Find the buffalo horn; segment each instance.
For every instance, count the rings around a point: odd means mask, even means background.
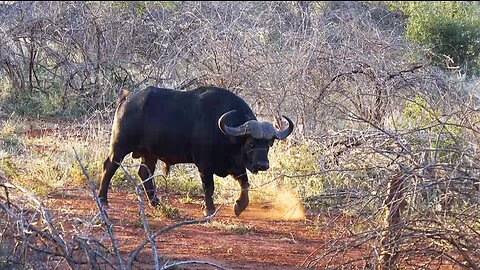
[[[220,117],[218,121],[218,125],[220,129],[225,135],[236,136],[241,136],[246,134],[246,129],[243,125],[238,127],[231,127],[226,125],[225,122],[228,117],[236,112],[236,110],[232,110],[230,111],[225,113]]]
[[[277,139],[282,140],[284,139],[291,134],[294,128],[294,125],[292,121],[287,117],[283,115],[284,118],[288,121],[289,125],[288,127],[278,132],[277,131],[276,137]]]

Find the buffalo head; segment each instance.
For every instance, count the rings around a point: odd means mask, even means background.
[[[283,116],[288,122],[289,126],[283,130],[277,131],[270,122],[260,122],[256,120],[250,120],[239,126],[233,127],[226,125],[226,119],[237,111],[233,110],[223,114],[218,121],[218,126],[223,133],[230,136],[238,137],[242,137],[242,154],[246,168],[252,173],[256,173],[259,171],[266,171],[269,167],[268,152],[270,147],[276,139],[283,140],[292,133],[294,126],[293,122],[287,117]]]

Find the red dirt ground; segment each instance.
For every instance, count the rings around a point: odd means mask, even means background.
[[[335,230],[327,229],[331,227],[346,227],[350,225],[348,220],[337,215],[334,219],[324,212],[320,215],[308,214],[302,220],[288,221],[268,217],[275,210],[252,202],[245,212],[239,218],[234,215],[231,205],[222,207],[209,225],[201,224],[181,226],[158,236],[155,243],[159,254],[163,255],[170,260],[191,260],[206,261],[217,264],[227,269],[305,269],[306,263],[312,260],[317,252],[327,247],[343,245],[341,241],[336,242]],[[61,190],[49,195],[44,201],[62,231],[67,232],[67,237],[84,233],[88,237],[94,236],[99,240],[106,229],[100,225],[87,227],[75,221],[89,221],[99,212],[93,199],[91,190],[85,187]],[[146,239],[144,230],[140,221],[139,206],[135,194],[110,190],[109,195],[110,208],[108,213],[118,245],[124,257]],[[194,198],[193,203],[181,203],[179,196],[162,194],[162,200],[180,211],[180,217],[172,219],[158,217],[157,210],[147,205],[146,210],[150,231],[155,232],[166,226],[190,219],[203,218],[201,206],[204,202],[201,197]],[[154,269],[150,247],[146,246],[134,264],[134,269]],[[340,262],[362,257],[366,255],[366,250],[358,249],[342,252],[333,258],[339,268],[343,269]],[[59,136],[67,133],[63,129],[61,133],[58,129],[33,129],[26,133],[27,137]],[[30,145],[36,150],[47,152],[58,151],[54,146]],[[214,269],[214,267],[194,264],[179,269]],[[347,269],[355,269],[352,265],[365,269],[364,263],[360,260],[349,265]],[[316,269],[324,269],[319,266],[329,262],[319,262]],[[228,229],[227,226],[237,226],[238,230]],[[110,246],[106,240],[105,245]]]
[[[213,225],[197,224],[179,227],[158,236],[155,242],[159,253],[171,260],[195,260],[212,262],[228,269],[306,269],[302,264],[321,246],[326,244],[333,238],[324,232],[320,234],[316,227],[314,215],[307,215],[303,220],[291,221],[269,218],[269,211],[276,211],[262,205],[251,203],[245,212],[239,217],[235,216],[231,205],[223,206],[212,220]],[[78,224],[74,220],[90,221],[99,211],[92,197],[91,191],[86,187],[58,190],[43,201],[51,211],[58,227],[70,237],[86,227]],[[144,230],[140,222],[139,207],[135,194],[110,190],[108,213],[118,245],[124,257],[146,239]],[[194,202],[189,204],[181,203],[178,196],[162,194],[163,200],[168,200],[168,204],[180,211],[180,218],[171,219],[155,216],[155,209],[147,205],[146,210],[150,231],[154,232],[168,225],[177,223],[187,219],[203,218],[203,197],[194,198]],[[81,136],[71,127],[72,123],[49,119],[40,121],[37,119],[30,122],[31,128],[23,134],[27,138],[37,138],[48,137],[57,138]],[[140,262],[133,264],[139,269],[153,269],[153,262],[151,248],[147,245],[139,258]],[[59,152],[55,144],[36,143],[27,145],[28,150],[40,152]],[[87,230],[85,234],[91,237],[93,233],[97,239],[101,238],[106,228],[99,226]],[[182,269],[215,269],[210,266],[182,266]],[[227,226],[235,226],[240,229],[228,229]]]
[[[212,220],[216,224],[234,224],[244,230],[227,230],[222,225],[210,226],[203,224],[196,224],[179,227],[160,235],[156,239],[156,245],[159,253],[164,255],[172,260],[195,260],[208,261],[229,269],[305,269],[302,265],[305,259],[321,245],[328,241],[328,237],[320,235],[312,229],[314,224],[308,217],[301,221],[285,221],[257,217],[260,212],[264,217],[266,209],[260,205],[251,204],[247,210],[239,217],[234,216],[232,207],[223,206]],[[135,194],[111,191],[109,195],[109,202],[110,208],[108,212],[118,244],[123,252],[131,251],[146,238],[140,221],[139,208]],[[81,189],[62,197],[58,192],[45,201],[49,209],[60,209],[55,215],[65,215],[65,219],[72,217],[93,217],[98,210],[91,197],[91,192]],[[193,219],[202,218],[201,198],[196,198],[195,203],[185,204],[180,202],[176,196],[170,195],[168,198],[169,204],[180,211],[181,218],[172,219],[153,217],[154,208],[148,206],[146,210],[151,231],[156,231],[167,225],[176,223],[186,219]],[[184,269],[215,269],[209,266],[203,268],[199,265],[192,265]],[[73,230],[73,222],[66,222],[63,229],[67,231]],[[152,254],[149,246],[144,249],[144,254]],[[149,268],[154,267],[150,257],[151,264]]]

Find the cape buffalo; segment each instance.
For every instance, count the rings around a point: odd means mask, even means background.
[[[166,164],[166,174],[170,165],[181,163],[194,163],[200,173],[204,191],[205,215],[212,215],[215,211],[213,200],[214,187],[213,174],[223,177],[231,174],[241,185],[241,194],[234,206],[234,213],[238,216],[249,204],[248,191],[249,186],[246,169],[253,173],[269,169],[268,152],[276,139],[283,140],[293,132],[294,124],[288,117],[284,116],[289,125],[285,129],[277,131],[271,123],[258,121],[250,108],[242,98],[227,90],[214,87],[201,87],[194,90],[186,91],[151,87],[132,94],[125,90],[119,95],[114,119],[108,156],[104,162],[103,173],[99,195],[102,204],[107,207],[107,192],[111,178],[126,155],[132,153],[132,158],[141,158],[141,165],[138,171],[151,204],[155,207],[159,202],[155,194],[155,187],[152,179],[146,180],[154,173],[157,160],[161,160]]]

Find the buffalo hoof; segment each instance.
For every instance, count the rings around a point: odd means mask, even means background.
[[[159,199],[156,197],[154,197],[154,198],[150,200],[150,202],[153,207],[157,207],[160,203]]]
[[[246,209],[246,205],[244,206],[239,206],[241,205],[237,203],[239,202],[235,203],[234,208],[234,212],[237,217],[240,216],[241,213]]]
[[[101,207],[103,210],[107,210],[110,209],[109,205],[107,201],[101,198],[100,199],[100,203]]]
[[[207,217],[213,215],[215,213],[215,209],[205,209],[204,212],[204,216]]]
[[[248,195],[246,197],[245,194],[242,194],[241,198],[237,200],[234,206],[234,212],[237,217],[246,209],[249,204],[249,200]]]

